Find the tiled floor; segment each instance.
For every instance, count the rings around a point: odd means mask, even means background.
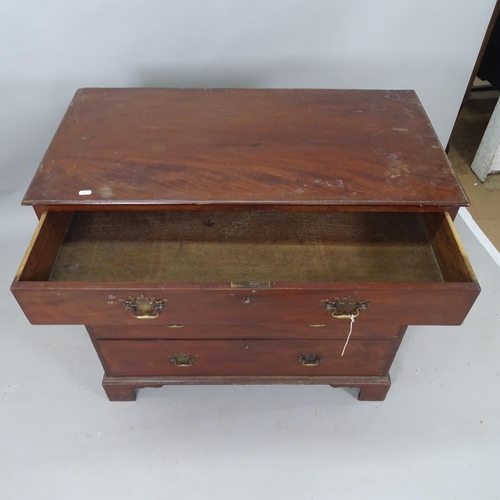
[[[470,168],[472,162],[500,93],[496,91],[472,92],[458,119],[450,141],[449,157],[456,172],[471,202],[469,209],[472,216],[479,226],[496,248],[500,251],[500,175],[489,175],[485,183],[480,182]]]

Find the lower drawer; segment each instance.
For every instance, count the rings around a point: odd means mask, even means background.
[[[343,357],[344,341],[271,340],[175,341],[155,340],[103,340],[95,342],[107,376],[198,376],[203,375],[218,376],[271,376],[313,376],[317,375],[362,376],[373,376],[382,375],[396,343],[389,340],[378,340],[352,341],[348,344]]]

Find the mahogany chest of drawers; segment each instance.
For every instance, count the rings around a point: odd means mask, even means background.
[[[469,204],[414,91],[315,90],[83,89],[77,92],[41,163],[22,203],[33,206],[40,221],[11,289],[32,324],[85,324],[105,371],[103,386],[110,400],[134,400],[137,388],[179,384],[320,384],[360,388],[360,400],[383,400],[390,385],[389,369],[408,325],[460,325],[481,290],[451,222],[459,207]]]

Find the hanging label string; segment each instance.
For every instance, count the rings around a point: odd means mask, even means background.
[[[344,356],[345,351],[350,339],[352,332],[353,328],[353,324],[355,320],[354,317],[354,315],[350,315],[350,319],[351,319],[350,323],[350,327],[349,331],[344,347],[342,351],[341,356]]]

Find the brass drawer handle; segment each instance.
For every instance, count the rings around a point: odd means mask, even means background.
[[[136,298],[129,296],[127,300],[121,299],[120,300],[124,305],[125,310],[129,310],[134,318],[139,319],[154,319],[159,317],[160,313],[165,307],[167,299],[157,301],[155,295],[149,298],[142,295]]]
[[[358,317],[361,311],[367,309],[372,301],[373,300],[368,300],[361,302],[360,299],[353,299],[350,295],[342,299],[335,297],[335,301],[323,300],[323,306],[327,311],[331,311],[332,317],[338,319],[352,319]]]
[[[337,314],[334,312],[332,312],[332,317],[338,319],[353,319],[358,317],[360,313],[360,310],[356,309],[353,313],[347,313]]]
[[[313,353],[309,353],[307,354],[302,354],[297,356],[298,361],[304,366],[311,367],[316,366],[321,362],[323,361],[323,356],[321,355],[317,355]]]
[[[195,360],[196,356],[182,353],[178,354],[174,354],[170,356],[169,357],[170,361],[175,365],[179,367],[187,367],[192,366]]]

